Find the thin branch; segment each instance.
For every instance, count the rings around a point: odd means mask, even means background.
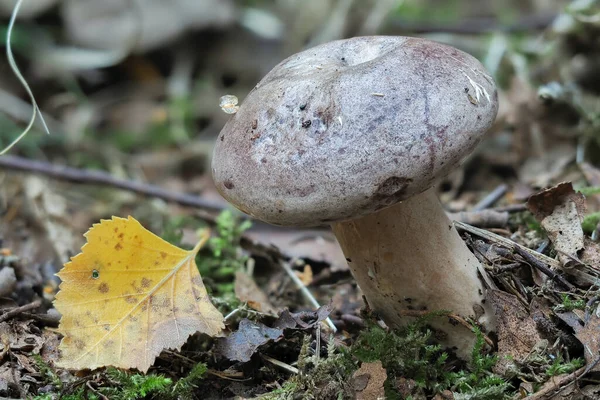
[[[525,251],[519,247],[514,247],[513,250],[518,254],[525,259],[526,262],[537,269],[550,278],[554,281],[558,281],[562,285],[571,291],[575,291],[575,286],[570,283],[562,276],[558,274],[549,268],[547,264],[541,261],[528,252]]]
[[[83,184],[93,184],[107,186],[129,191],[146,196],[158,198],[170,202],[176,203],[180,205],[216,211],[221,211],[227,208],[223,205],[200,198],[195,195],[171,191],[158,186],[141,182],[122,179],[117,178],[103,171],[79,169],[70,167],[54,165],[50,163],[14,156],[4,156],[0,158],[0,169],[4,169],[15,170],[39,174],[56,179]]]
[[[491,192],[476,204],[470,211],[479,211],[487,209],[491,207],[507,193],[508,189],[508,185],[502,184],[498,186]]]
[[[280,368],[281,368],[291,373],[295,374],[299,374],[300,371],[296,368],[290,365],[278,360],[266,355],[262,354],[261,355],[261,356],[264,360],[269,362]]]
[[[574,382],[586,373],[586,367],[583,367],[567,375],[556,377],[551,378],[540,390],[527,397],[528,400],[539,400],[547,398],[555,392],[555,391],[564,389],[568,385]]]
[[[40,307],[41,305],[41,300],[37,300],[33,302],[22,306],[11,309],[0,316],[0,322],[6,321],[7,320],[18,315],[27,311],[35,309]]]

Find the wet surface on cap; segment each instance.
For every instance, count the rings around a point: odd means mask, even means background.
[[[274,224],[308,226],[362,216],[393,204],[425,190],[453,169],[476,145],[494,120],[497,110],[497,95],[494,83],[476,59],[456,49],[423,39],[395,37],[364,37],[329,43],[292,56],[275,67],[243,101],[239,110],[227,123],[218,137],[213,157],[213,175],[218,189],[227,200],[248,214]]]

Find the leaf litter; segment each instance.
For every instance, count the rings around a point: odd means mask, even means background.
[[[582,377],[581,371],[566,372],[572,359],[597,352],[595,340],[599,328],[595,316],[600,254],[597,243],[585,233],[582,247],[577,222],[583,215],[572,205],[578,201],[554,193],[549,196],[548,215],[537,221],[530,214],[511,211],[508,223],[498,224],[481,236],[481,230],[462,231],[466,240],[472,235],[484,243],[482,260],[486,280],[502,292],[496,300],[500,313],[500,356],[512,355],[521,369],[517,371],[508,368],[506,378],[513,386],[509,392],[517,397],[594,399],[598,397],[597,374]],[[482,147],[478,155],[456,174],[459,178],[442,183],[449,188],[443,198],[458,212],[468,211],[475,198],[492,187],[492,181],[508,184],[510,189],[499,207],[517,207],[531,193],[560,181],[573,181],[576,188],[584,181],[593,186],[599,186],[594,164],[598,157],[597,120],[597,107],[586,110],[585,103],[573,104],[573,100],[590,99],[597,103],[597,96],[590,96],[590,92],[599,90],[593,74],[598,47],[588,41],[597,30],[596,9],[583,10],[589,2],[574,2],[543,35],[524,35],[503,49],[505,56],[498,56],[498,76],[508,78],[513,84],[499,93],[504,99],[499,121],[489,136],[490,145]],[[83,107],[75,102],[66,111],[70,116],[64,122],[70,132],[84,132],[91,127],[86,112],[92,109],[101,140],[76,134],[69,137],[69,151],[56,152],[56,148],[42,144],[29,154],[42,154],[54,162],[80,164],[82,158],[91,158],[90,163],[121,174],[143,175],[147,180],[167,184],[176,181],[172,188],[200,192],[204,198],[211,189],[197,182],[211,182],[205,172],[201,171],[202,162],[181,162],[183,150],[194,153],[198,160],[209,156],[200,147],[188,146],[199,142],[180,140],[168,150],[167,159],[178,168],[163,168],[150,163],[158,175],[152,175],[146,167],[139,168],[137,160],[154,152],[148,150],[151,146],[137,139],[133,159],[127,149],[124,157],[114,154],[124,150],[106,143],[106,138],[115,136],[113,130],[137,124],[140,117],[129,113],[114,116],[133,102],[126,100],[100,106],[95,99],[97,92],[83,85],[83,92],[91,101]],[[308,382],[305,393],[294,393],[290,388],[289,372],[275,371],[260,357],[251,357],[247,363],[234,362],[215,353],[210,338],[203,342],[196,337],[178,354],[168,352],[155,362],[152,373],[163,373],[178,379],[197,362],[206,362],[212,378],[203,382],[195,397],[208,398],[240,397],[253,398],[266,392],[275,391],[278,399],[290,399],[300,395],[311,396],[316,381],[325,386],[332,380],[334,368],[327,375],[311,380],[316,368],[298,368]],[[233,40],[219,40],[219,46],[203,55],[202,60],[194,60],[194,69],[199,71],[208,90],[200,90],[200,97],[193,90],[189,93],[198,112],[189,122],[196,123],[200,117],[204,120],[198,132],[209,137],[225,120],[226,115],[216,106],[226,81],[238,81],[226,91],[242,96],[250,90],[264,68],[255,68],[254,63],[279,62],[280,55],[271,43],[264,52],[265,44],[250,35],[231,35]],[[287,261],[297,258],[307,258],[315,273],[309,287],[323,303],[334,293],[336,310],[330,313],[340,331],[335,340],[351,345],[361,327],[373,322],[368,315],[357,312],[363,304],[359,292],[346,272],[346,265],[334,242],[320,240],[328,233],[317,230],[306,240],[301,232],[289,231],[287,243],[278,245]],[[44,244],[52,251],[34,252],[41,241],[33,240],[34,245],[23,251],[15,251],[21,261],[11,264],[17,280],[12,297],[14,304],[2,303],[2,316],[27,302],[45,299],[38,313],[22,313],[7,321],[13,336],[37,335],[45,340],[44,346],[52,348],[57,335],[45,328],[42,333],[35,331],[45,326],[38,318],[48,310],[55,288],[47,284],[47,274],[41,275],[42,267],[55,272],[51,267],[56,261],[50,253],[71,254],[76,248],[66,236],[53,238],[45,219],[54,219],[51,213],[33,213],[28,222],[43,228],[43,236],[57,242]],[[39,350],[37,345],[20,342],[3,355],[0,367],[0,395],[10,397],[70,395],[83,388],[88,399],[99,395],[94,391],[113,376],[102,370],[89,375],[84,371],[77,371],[79,377],[62,379],[62,386],[46,378],[50,369],[45,369],[33,362],[32,354]],[[303,364],[308,359],[321,367],[329,358],[329,354],[317,341],[315,318],[290,317],[283,318],[289,326],[312,325],[312,330],[298,330],[289,336],[285,330],[281,339],[273,339],[258,347],[254,352],[266,353],[292,365]],[[136,215],[156,228],[161,226],[158,216],[179,216],[181,210],[156,202],[138,202],[134,196],[129,196],[127,203],[114,204],[112,191],[110,199],[89,197],[86,204],[78,204],[60,212],[67,216],[65,224],[68,228],[71,211],[85,215],[76,231],[81,232],[99,217],[116,213]],[[303,18],[318,28],[319,15],[326,22],[331,11],[337,11],[332,1],[317,2],[305,2],[297,9],[286,5],[287,14],[264,7],[265,11],[284,21],[295,21],[289,27],[289,37],[282,37],[287,53],[295,41],[303,45],[316,33],[297,21]],[[295,311],[305,307],[292,285],[286,285],[280,274],[271,279],[278,285],[264,285],[257,274],[240,281],[240,285],[250,284],[255,275],[257,286],[276,311],[288,305]],[[25,229],[11,217],[20,213],[18,205],[21,193],[0,201],[2,208],[3,247],[18,248],[22,237],[31,237],[32,229],[25,223]],[[124,67],[145,71],[133,73],[133,91],[120,90],[117,94],[125,97],[142,92],[134,80],[147,81],[142,77],[154,76],[153,84],[172,79],[162,75],[153,57],[141,53],[124,63]],[[146,102],[150,105],[139,113],[147,126],[158,117],[177,124],[177,113],[165,106],[163,92]],[[480,392],[460,395],[455,387],[435,393],[418,390],[412,398],[456,399],[489,399]],[[534,87],[534,82],[558,79],[565,81],[557,85],[576,89],[573,99],[550,96],[543,90]],[[424,382],[387,370],[387,387],[422,386]],[[230,297],[215,297],[215,303],[220,310],[228,312],[239,305],[233,299],[233,292],[221,291]],[[256,271],[263,274],[269,261],[254,246],[246,251],[256,262]],[[255,297],[257,290],[253,287],[245,297],[240,288],[234,292],[250,306],[265,305],[264,297]],[[252,322],[273,329],[280,329],[270,317],[246,311]],[[92,71],[92,80],[104,87],[121,83],[112,81],[111,74],[98,76]],[[232,68],[232,78],[206,69],[206,65]],[[265,228],[265,244],[275,242],[281,232]],[[39,351],[53,368],[57,353],[43,348]],[[598,195],[590,195],[587,204],[591,212],[599,211]],[[561,111],[574,109],[578,112],[575,119],[560,120]],[[297,338],[305,334],[307,345],[298,353]],[[203,274],[210,293],[217,278]],[[354,34],[352,26],[361,24],[347,24],[346,30],[338,28],[339,34]],[[541,44],[554,44],[553,51],[540,54]],[[48,203],[31,190],[33,200],[45,207]],[[460,368],[451,357],[444,368],[455,370]],[[518,71],[518,77],[503,73],[506,67]],[[349,5],[353,19],[359,20],[361,14]],[[581,79],[587,67],[592,73],[592,79]],[[354,2],[366,11],[371,2]],[[234,332],[240,329],[232,320],[227,323]],[[497,49],[490,44],[488,62]],[[173,81],[177,81],[177,72],[187,68],[174,68]],[[78,194],[81,200],[81,187],[65,195]],[[539,5],[528,5],[533,12],[540,12]],[[526,247],[529,259],[518,253]],[[329,398],[340,398],[338,393],[328,392]],[[378,383],[374,396],[379,397],[381,387]],[[0,198],[7,185],[4,180],[0,190]],[[26,330],[21,324],[26,321],[32,321]],[[562,284],[558,278],[568,281],[570,286]],[[540,273],[542,265],[550,274]],[[461,376],[456,382],[464,382],[467,377]],[[390,25],[392,30],[397,23],[394,18]],[[571,20],[565,29],[564,18]],[[183,179],[177,175],[180,168],[183,172]],[[383,373],[379,367],[376,375],[381,377]],[[515,339],[513,350],[509,338]],[[530,36],[535,36],[535,42],[528,41]],[[192,128],[183,135],[195,133]],[[560,233],[563,222],[568,222]],[[581,163],[581,157],[590,164]]]

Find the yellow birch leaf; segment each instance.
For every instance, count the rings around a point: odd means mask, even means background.
[[[147,230],[131,216],[127,219],[115,217],[96,224],[85,234],[87,241],[80,253],[71,259],[58,274],[62,281],[54,305],[62,315],[58,331],[64,336],[59,347],[61,351],[60,367],[74,369],[93,369],[108,365],[123,368],[136,368],[143,372],[147,371],[161,351],[168,348],[180,349],[190,335],[196,332],[202,332],[212,336],[219,334],[223,328],[223,316],[211,303],[195,263],[195,256],[208,237],[208,233],[192,251],[186,251],[170,244]]]

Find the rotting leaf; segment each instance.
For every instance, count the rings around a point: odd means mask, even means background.
[[[82,248],[82,252],[71,259],[57,275],[63,280],[54,305],[62,315],[58,330],[64,337],[60,345],[61,357],[58,366],[74,369],[92,369],[109,365],[121,368],[135,368],[145,373],[163,349],[180,349],[190,335],[196,332],[202,332],[212,336],[219,334],[223,328],[223,317],[210,301],[194,260],[196,254],[209,237],[207,233],[192,251],[183,250],[170,244],[147,230],[135,219],[114,217],[93,226],[86,234],[87,242]]]
[[[488,298],[491,303],[498,322],[498,351],[499,361],[495,368],[496,372],[501,374],[505,372],[511,360],[522,361],[526,358],[536,344],[542,340],[537,330],[535,322],[525,306],[521,304],[516,296],[499,290],[490,289],[488,292]]]
[[[527,206],[544,228],[558,253],[558,258],[564,266],[570,266],[576,260],[577,252],[584,248],[584,234],[581,224],[585,215],[585,199],[583,195],[574,191],[571,182],[564,182],[531,196],[527,202]]]
[[[331,302],[330,304],[324,305],[313,311],[303,311],[295,313],[291,313],[288,309],[282,311],[278,319],[274,322],[274,327],[285,329],[309,329],[313,327],[318,323],[327,319],[333,308]]]
[[[248,306],[257,311],[268,314],[277,315],[276,309],[270,302],[267,296],[250,276],[245,272],[241,270],[236,272],[235,278],[234,291],[239,300],[248,304]]]
[[[283,329],[270,328],[261,323],[251,321],[247,319],[241,319],[238,330],[226,338],[220,340],[217,348],[221,354],[231,360],[246,362],[250,360],[253,354],[257,351],[258,347],[272,340],[277,340],[283,336]]]
[[[323,321],[328,317],[332,310],[331,303],[320,307],[314,311],[304,311],[292,313],[287,310],[282,311],[279,317],[274,323],[272,329],[261,323],[251,321],[247,319],[241,319],[238,330],[226,338],[220,340],[217,348],[219,353],[231,360],[247,362],[257,350],[261,346],[272,340],[279,340],[283,335],[285,329],[292,329],[305,330],[314,328],[315,325]]]

